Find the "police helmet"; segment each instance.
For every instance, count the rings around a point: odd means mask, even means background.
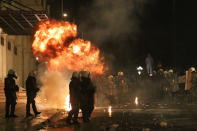
[[[172,73],[173,73],[173,69],[171,69],[167,72]]]
[[[30,71],[28,75],[34,77],[35,75],[34,71],[31,71],[31,73]]]
[[[165,76],[167,73],[168,75],[168,71],[164,71]]]
[[[81,71],[81,77],[88,78],[89,78],[90,73],[87,71]]]
[[[197,70],[193,67],[190,68],[192,72],[195,72]]]
[[[75,78],[79,78],[79,73],[77,72],[73,72],[72,77]]]
[[[121,70],[119,73],[118,71],[118,76],[123,76],[124,74]]]
[[[113,79],[113,75],[109,75],[108,78],[109,79]]]
[[[12,69],[11,69],[8,71],[8,75],[16,75],[14,70]]]

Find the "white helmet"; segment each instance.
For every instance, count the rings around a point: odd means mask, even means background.
[[[79,78],[79,73],[77,72],[73,72],[72,77]]]
[[[167,73],[168,75],[168,71],[164,71],[165,76]]]
[[[195,72],[197,70],[193,67],[190,68],[192,72]]]
[[[85,78],[88,78],[90,74],[88,71],[81,71],[81,76]]]
[[[109,79],[113,79],[113,75],[109,75],[108,78]]]
[[[172,73],[173,73],[173,69],[171,69],[167,72]]]
[[[119,73],[118,71],[118,76],[123,76],[124,74],[124,73],[120,71]]]
[[[159,69],[160,72],[164,72],[164,70],[163,69]]]

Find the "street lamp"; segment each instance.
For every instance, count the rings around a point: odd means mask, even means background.
[[[142,71],[143,71],[143,67],[139,66],[138,65],[137,70],[139,75],[141,75]]]
[[[64,18],[68,16],[68,14],[66,13],[64,13],[62,14]]]

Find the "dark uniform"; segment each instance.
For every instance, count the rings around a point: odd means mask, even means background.
[[[17,100],[16,92],[20,91],[19,90],[19,88],[16,84],[14,78],[17,78],[15,74],[15,72],[12,73],[14,74],[9,74],[8,72],[8,76],[5,79],[5,86],[4,90],[6,99],[6,112],[5,116],[6,118],[11,117],[18,117],[13,113],[15,112],[16,98]],[[11,105],[11,111],[9,114],[9,109]]]
[[[82,77],[81,80],[82,80],[81,83],[81,93],[80,106],[82,110],[83,118],[84,122],[88,122],[92,112],[93,112],[94,108],[94,95],[96,91],[96,87],[93,84],[90,78],[88,78]]]
[[[26,93],[27,97],[26,112],[26,116],[29,117],[27,116],[32,116],[32,114],[30,112],[30,104],[32,104],[32,106],[35,116],[41,113],[42,112],[38,112],[35,104],[35,100],[34,100],[38,91],[39,91],[39,88],[37,88],[36,79],[34,76],[31,76],[29,75],[26,81]]]
[[[72,77],[69,86],[70,100],[72,109],[68,114],[67,122],[70,123],[72,116],[74,113],[74,117],[73,121],[74,123],[78,123],[77,118],[78,120],[78,116],[80,105],[79,101],[80,97],[80,82],[79,78],[75,77]]]

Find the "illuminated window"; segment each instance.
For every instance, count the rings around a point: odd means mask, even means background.
[[[8,42],[8,50],[11,50],[11,44],[12,43]]]
[[[3,47],[4,43],[4,39],[5,38],[1,37],[1,44]]]
[[[17,55],[17,48],[18,47],[14,46],[14,54]]]

